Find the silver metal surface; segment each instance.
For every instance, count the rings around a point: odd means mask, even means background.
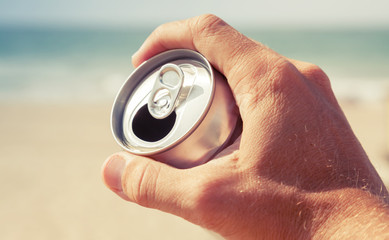
[[[175,109],[178,104],[178,100],[182,87],[184,79],[184,74],[180,66],[173,64],[169,63],[162,66],[158,73],[156,78],[148,100],[148,109],[150,113],[154,118],[159,119],[163,119],[170,115]]]
[[[199,53],[189,50],[180,49],[168,51],[151,58],[135,70],[124,84],[116,97],[112,111],[111,124],[114,137],[120,146],[129,152],[140,155],[150,156],[159,161],[181,168],[186,168],[195,166],[205,162],[227,143],[236,125],[239,115],[230,89],[225,80],[221,75],[214,71],[208,61]]]

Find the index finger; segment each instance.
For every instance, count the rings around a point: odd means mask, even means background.
[[[139,50],[133,57],[133,63],[136,67],[149,58],[159,53],[170,49],[185,48],[197,51],[204,55],[217,70],[226,76],[232,89],[236,96],[237,92],[236,89],[238,84],[246,78],[248,74],[254,72],[259,75],[263,75],[269,68],[280,56],[263,45],[253,41],[236,30],[219,18],[213,15],[205,15],[181,21],[164,24],[157,28],[146,40]]]

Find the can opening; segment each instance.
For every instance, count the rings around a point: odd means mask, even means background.
[[[153,117],[150,113],[146,103],[143,107],[141,107],[135,115],[132,122],[132,129],[135,135],[140,139],[144,141],[153,142],[159,141],[169,134],[173,127],[175,123],[176,119],[176,113],[173,111],[170,115],[163,119],[157,119]]]

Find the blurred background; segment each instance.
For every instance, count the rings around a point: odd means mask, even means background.
[[[355,132],[387,186],[389,182],[388,134],[389,64],[389,2],[385,0],[332,0],[322,1],[294,0],[251,0],[231,1],[212,0],[182,1],[174,0],[158,1],[154,0],[144,1],[70,0],[66,1],[40,0],[0,0],[0,235],[1,239],[215,239],[214,235],[177,217],[124,202],[104,187],[100,175],[100,167],[107,156],[120,149],[114,142],[109,126],[110,108],[116,93],[133,69],[130,58],[155,27],[166,22],[183,19],[206,13],[214,13],[245,34],[267,45],[285,56],[317,64],[329,75],[335,92]]]

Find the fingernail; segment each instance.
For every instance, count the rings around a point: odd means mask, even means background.
[[[122,183],[121,178],[122,180],[122,175],[127,164],[127,160],[122,156],[118,155],[114,155],[108,158],[103,166],[103,179],[108,188],[120,195],[123,194]]]

